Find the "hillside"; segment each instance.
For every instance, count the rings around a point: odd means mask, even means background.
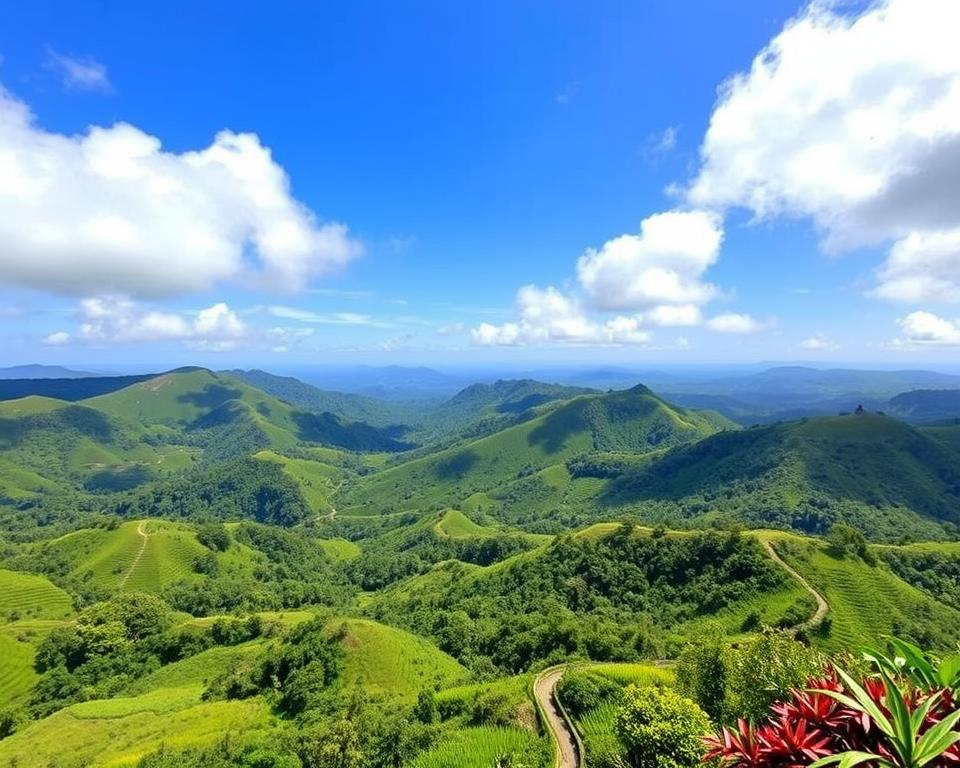
[[[258,369],[250,370],[230,370],[228,374],[295,407],[315,413],[331,413],[343,420],[364,422],[373,426],[382,427],[408,423],[413,417],[415,410],[402,404],[356,394],[321,389],[292,377],[275,375]]]
[[[113,392],[151,378],[153,375],[138,375],[134,376],[103,376],[51,378],[20,378],[0,379],[0,401],[35,396],[49,397],[72,402]]]
[[[76,370],[56,365],[29,364],[24,365],[4,367],[0,368],[0,380],[19,379],[76,379],[97,377],[102,374]]]
[[[25,497],[54,490],[59,486],[96,492],[122,490],[140,485],[165,473],[189,467],[193,459],[192,451],[181,445],[164,445],[148,439],[148,433],[142,426],[84,405],[33,396],[0,403],[0,486],[10,498]]]
[[[943,390],[915,390],[902,393],[891,399],[887,407],[890,413],[907,421],[918,424],[928,424],[954,422],[960,417],[960,389],[947,389]]]
[[[680,517],[692,518],[731,514],[750,526],[790,527],[809,532],[823,532],[836,520],[845,520],[878,539],[896,539],[907,534],[942,537],[960,522],[960,457],[950,444],[892,418],[866,413],[832,417],[823,417],[715,435],[693,445],[681,447],[637,471],[624,473],[607,487],[601,501],[609,507],[670,510]]]
[[[536,416],[538,407],[551,403],[583,395],[597,394],[596,390],[586,388],[545,383],[529,379],[515,380],[499,380],[491,384],[481,383],[472,384],[424,415],[421,428],[423,432],[439,437],[454,435],[479,437]]]
[[[583,395],[561,403],[544,405],[538,416],[488,436],[418,458],[361,479],[339,498],[344,514],[379,514],[428,508],[436,504],[455,505],[475,494],[501,490],[511,481],[529,476],[578,455],[599,451],[625,451],[645,453],[691,442],[730,426],[730,422],[715,414],[687,410],[671,406],[644,387],[639,386],[629,390],[598,395]]]
[[[229,374],[217,374],[205,369],[182,369],[148,379],[112,393],[87,400],[84,404],[135,423],[157,425],[189,431],[217,430],[227,432],[225,437],[213,436],[220,445],[240,444],[250,449],[289,445],[299,442],[311,442],[357,451],[399,451],[410,447],[398,439],[401,430],[394,428],[377,428],[361,422],[348,422],[332,413],[313,413],[298,409],[260,390]]]

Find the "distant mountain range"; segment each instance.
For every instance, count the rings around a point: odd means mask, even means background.
[[[60,366],[32,364],[0,368],[0,379],[50,379],[65,378],[72,379],[102,376],[103,374],[74,370]]]

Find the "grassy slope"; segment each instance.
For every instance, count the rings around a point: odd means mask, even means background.
[[[641,509],[663,502],[679,504],[679,513],[703,515],[705,509],[719,508],[740,515],[750,526],[800,524],[820,509],[835,507],[841,516],[871,534],[888,538],[902,535],[908,527],[913,533],[931,538],[944,536],[935,519],[960,520],[960,454],[946,442],[896,420],[875,414],[815,418],[712,436],[696,444],[674,450],[645,469],[624,476],[611,484],[602,501],[614,508],[637,506]]]
[[[347,689],[359,686],[374,699],[396,699],[408,703],[413,703],[421,690],[446,687],[466,679],[469,673],[455,660],[438,649],[430,642],[407,632],[372,621],[357,619],[331,620],[330,627],[335,630],[345,625],[347,632],[343,643],[348,655],[339,682]]]
[[[344,494],[341,505],[345,514],[373,514],[421,509],[437,504],[456,504],[475,494],[501,490],[512,481],[562,463],[570,457],[595,451],[628,450],[643,452],[678,444],[710,434],[722,428],[723,420],[716,416],[672,407],[642,387],[623,392],[578,397],[554,407],[534,419],[483,438],[407,462],[362,479]]]
[[[274,720],[262,698],[233,701],[200,702],[200,688],[161,689],[136,697],[86,702],[69,707],[29,726],[0,742],[0,763],[26,766],[31,765],[134,766],[140,758],[164,744],[173,748],[214,741],[218,739],[271,728]]]
[[[255,453],[255,458],[281,465],[285,474],[295,480],[299,485],[304,497],[314,511],[320,514],[327,514],[332,510],[331,497],[343,480],[343,471],[333,466],[317,461],[287,457],[270,450]]]
[[[909,633],[928,647],[943,649],[951,647],[960,639],[960,612],[940,603],[898,577],[882,565],[870,566],[854,556],[838,558],[829,554],[824,541],[780,533],[767,532],[762,535],[774,542],[782,557],[810,582],[825,598],[830,605],[831,631],[826,638],[814,637],[815,642],[828,650],[855,649],[866,644],[876,644],[884,635]]]
[[[193,527],[189,525],[158,520],[150,520],[145,522],[146,542],[138,532],[140,521],[125,522],[113,530],[87,529],[73,532],[51,542],[48,546],[60,551],[72,565],[71,574],[81,577],[88,573],[93,582],[109,590],[123,589],[158,593],[168,584],[183,579],[190,580],[203,578],[193,571],[194,560],[208,551],[197,539]],[[252,568],[258,555],[248,548],[234,542],[226,553],[217,553],[222,569],[247,570]]]

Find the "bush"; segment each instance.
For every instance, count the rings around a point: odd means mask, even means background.
[[[199,526],[196,534],[198,541],[212,551],[225,551],[229,548],[231,541],[231,537],[229,532],[223,524],[211,522]]]
[[[696,703],[669,689],[661,689],[650,686],[640,687],[631,684],[624,690],[622,703],[616,711],[615,730],[625,748],[627,765],[637,768],[692,768],[698,764],[705,751],[702,738],[710,731],[709,719]]]
[[[564,675],[558,687],[558,694],[564,705],[573,716],[579,718],[586,713],[604,703],[616,697],[620,693],[620,688],[617,684],[602,676],[585,672],[570,671]]]

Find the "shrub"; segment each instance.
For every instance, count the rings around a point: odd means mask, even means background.
[[[616,697],[620,691],[620,687],[612,681],[602,676],[585,672],[572,671],[565,674],[558,687],[558,693],[564,705],[572,715],[578,718],[589,711]]]
[[[615,728],[617,735],[625,747],[627,764],[635,768],[688,768],[697,764],[705,751],[703,739],[710,729],[708,717],[695,703],[672,690],[630,685],[624,690],[622,703],[616,711]]]
[[[231,541],[231,537],[229,532],[223,524],[214,522],[201,524],[197,530],[197,537],[198,541],[210,550],[223,552],[229,548]]]

